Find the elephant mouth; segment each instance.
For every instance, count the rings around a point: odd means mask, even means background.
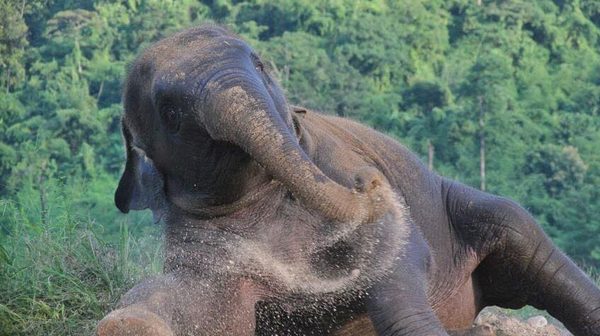
[[[235,201],[230,203],[217,205],[209,205],[202,201],[200,196],[192,194],[178,193],[165,192],[166,199],[171,206],[171,210],[175,210],[182,213],[186,216],[198,219],[208,219],[226,216],[251,206],[261,200],[265,199],[267,195],[272,195],[277,188],[282,188],[282,184],[276,180],[271,180],[262,185],[258,186],[245,194]]]

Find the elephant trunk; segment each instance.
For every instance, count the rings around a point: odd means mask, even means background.
[[[290,130],[291,126],[283,119],[286,113],[279,113],[272,98],[267,92],[261,80],[249,77],[243,84],[227,85],[215,84],[216,88],[211,90],[210,83],[202,96],[203,109],[210,112],[197,114],[211,137],[216,140],[225,141],[238,145],[257,161],[276,179],[280,181],[302,201],[331,220],[363,222],[371,220],[373,216],[370,199],[364,191],[368,189],[358,187],[359,191],[342,186],[329,178],[311,161],[299,145],[297,140]],[[361,181],[357,177],[357,183],[369,182],[367,186],[378,186],[374,181]]]

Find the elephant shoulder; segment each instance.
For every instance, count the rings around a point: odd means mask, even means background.
[[[363,149],[377,149],[381,156],[391,152],[401,153],[410,153],[404,146],[394,139],[372,128],[357,121],[344,117],[335,116],[326,114],[300,107],[295,107],[294,112],[295,118],[317,142],[339,142],[345,147],[360,147]]]
[[[394,138],[368,126],[348,118],[328,115],[317,112],[301,107],[297,107],[293,115],[301,124],[307,136],[311,138],[311,151],[322,157],[326,157],[330,159],[334,156],[340,161],[340,154],[347,158],[341,160],[347,162],[350,157],[361,156],[361,161],[380,167],[385,167],[383,172],[393,184],[399,187],[405,193],[413,193],[419,190],[426,190],[433,185],[439,185],[440,177],[426,167],[420,158],[409,149]],[[330,153],[338,155],[323,155],[323,153]]]
[[[330,136],[334,137],[343,138],[353,134],[354,133],[347,128],[352,124],[361,125],[349,119],[330,115],[300,106],[293,105],[289,107],[293,113],[293,119],[298,124],[297,126],[303,128],[313,136],[324,137]]]

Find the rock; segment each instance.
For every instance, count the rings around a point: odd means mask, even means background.
[[[528,319],[527,318],[527,323],[531,326],[537,329],[545,327],[548,323],[547,319],[545,317],[541,316],[534,316]]]
[[[535,316],[523,321],[517,318],[508,315],[502,310],[498,308],[487,308],[481,312],[475,321],[475,325],[491,325],[497,336],[563,336],[572,335],[562,328],[551,323],[544,316]]]

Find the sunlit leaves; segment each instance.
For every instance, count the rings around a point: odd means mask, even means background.
[[[487,170],[489,191],[512,197],[523,203],[561,244],[578,259],[600,263],[595,243],[583,248],[570,247],[568,237],[591,236],[600,230],[600,221],[592,214],[600,210],[593,186],[600,185],[600,7],[593,1],[559,2],[550,0],[524,1],[417,0],[413,1],[287,0],[274,2],[265,0],[172,1],[154,0],[38,0],[18,1],[0,0],[0,194],[17,191],[20,178],[38,175],[44,163],[51,174],[91,178],[107,172],[116,175],[123,167],[120,127],[122,77],[134,57],[150,43],[181,29],[209,21],[221,23],[243,36],[261,54],[267,70],[280,81],[291,103],[361,120],[401,140],[426,161],[433,148],[433,169],[477,187],[481,111],[487,147]]]

